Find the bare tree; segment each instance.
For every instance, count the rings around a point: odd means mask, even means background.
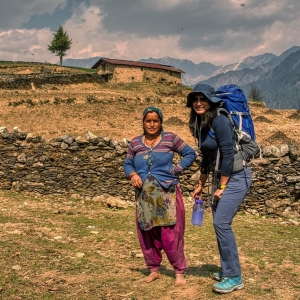
[[[251,88],[249,92],[248,97],[249,99],[261,102],[263,101],[263,98],[262,93],[257,86],[251,86]]]

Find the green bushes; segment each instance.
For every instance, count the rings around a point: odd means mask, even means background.
[[[24,104],[29,107],[33,107],[33,106],[37,105],[37,102],[34,101],[30,99],[25,99],[27,100],[22,99],[22,100],[11,102],[8,103],[8,106],[11,106],[16,107]]]
[[[31,99],[22,99],[17,101],[9,102],[8,101],[8,106],[11,106],[16,107],[22,105],[24,105],[28,107],[33,107],[39,105],[45,105],[50,104],[48,105],[55,104],[53,105],[68,104],[73,104],[76,102],[76,98],[72,97],[67,97],[69,98],[64,99],[57,97],[56,96],[51,104],[51,100],[47,99],[43,100],[35,101]]]
[[[74,104],[76,100],[77,99],[73,97],[69,97],[66,99],[62,99],[58,97],[55,97],[54,100],[53,104],[57,105],[62,104]]]

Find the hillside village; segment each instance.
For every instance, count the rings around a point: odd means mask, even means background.
[[[153,294],[162,300],[179,299],[211,299],[217,295],[212,294],[210,273],[216,270],[219,263],[217,256],[217,246],[213,235],[210,208],[206,210],[203,228],[194,227],[190,223],[192,204],[189,192],[194,188],[192,177],[199,168],[197,163],[181,177],[186,209],[186,233],[185,248],[188,264],[186,275],[187,285],[183,288],[173,287],[173,273],[164,256],[161,280],[154,285],[140,283],[147,273],[135,231],[133,190],[124,176],[122,168],[127,143],[135,136],[142,134],[141,113],[145,107],[151,104],[159,106],[164,114],[164,130],[177,133],[194,148],[195,142],[188,129],[189,109],[185,107],[186,97],[192,88],[173,82],[144,82],[116,83],[106,82],[95,72],[46,64],[14,63],[14,67],[0,66],[0,152],[1,160],[0,171],[1,237],[2,245],[0,254],[7,259],[1,261],[0,299],[47,299],[152,299]],[[239,250],[246,284],[245,289],[228,295],[227,299],[299,299],[298,247],[300,206],[299,197],[299,160],[293,160],[288,155],[288,144],[300,146],[300,113],[297,109],[281,110],[268,108],[262,103],[249,103],[255,125],[258,143],[263,147],[274,145],[286,155],[259,160],[253,165],[254,183],[243,207],[243,213],[236,217],[234,224],[239,242]]]

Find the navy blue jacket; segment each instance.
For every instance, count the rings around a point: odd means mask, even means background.
[[[208,174],[208,170],[209,166],[214,167],[216,159],[218,146],[220,150],[220,159],[219,174],[223,176],[230,176],[233,168],[235,143],[234,134],[232,126],[226,116],[221,114],[213,118],[212,126],[213,132],[208,128],[202,128],[201,133],[201,144],[200,149],[203,156],[201,167],[201,173]]]

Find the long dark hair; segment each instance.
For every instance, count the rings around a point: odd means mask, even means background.
[[[218,109],[220,105],[220,103],[216,103],[210,102],[210,108],[205,114],[201,116],[196,113],[192,106],[191,109],[189,123],[189,128],[191,133],[195,138],[199,140],[200,130],[200,128],[209,128],[211,127],[213,118],[218,115]]]

